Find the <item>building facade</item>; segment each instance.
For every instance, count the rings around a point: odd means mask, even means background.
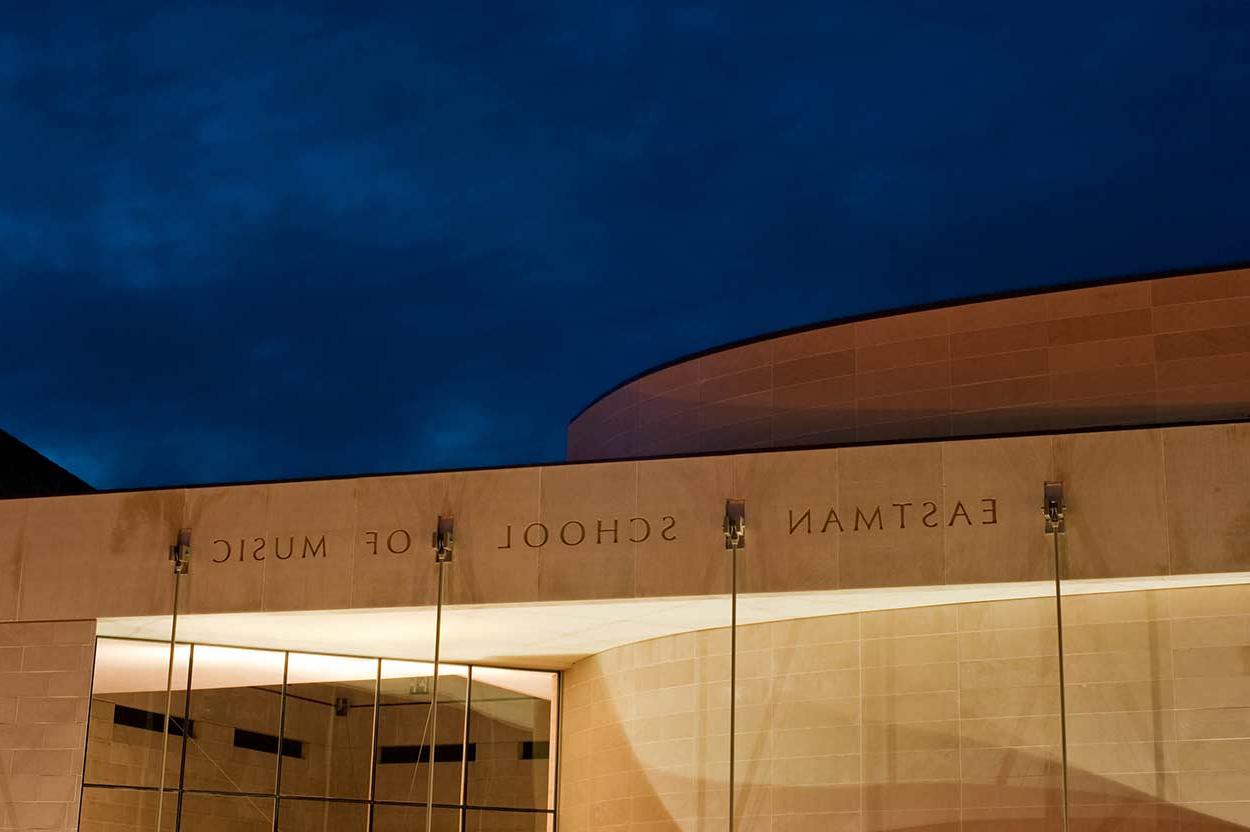
[[[569,464],[375,477],[55,496],[0,501],[0,829],[109,830],[648,830],[1236,830],[1250,825],[1250,270],[1232,270],[1113,283],[822,325],[709,352],[642,375],[601,398],[569,425]]]

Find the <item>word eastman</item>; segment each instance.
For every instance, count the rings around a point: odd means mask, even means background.
[[[870,513],[862,506],[855,506],[853,515],[847,512],[845,523],[835,507],[830,507],[822,518],[819,512],[813,520],[813,510],[809,508],[797,514],[795,509],[789,509],[789,534],[806,533],[851,532],[892,529],[907,529],[909,523],[929,528],[983,525],[996,525],[998,521],[997,499],[983,497],[971,510],[961,501],[956,501],[948,515],[935,501],[923,501],[918,505],[912,502],[900,502],[871,506]]]

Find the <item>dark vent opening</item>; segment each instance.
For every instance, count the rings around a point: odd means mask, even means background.
[[[549,759],[550,751],[549,742],[545,741],[521,741],[520,746],[519,759],[524,760],[544,760]]]
[[[239,728],[235,728],[233,742],[235,747],[271,754],[277,754],[279,747],[279,739],[276,735],[272,735]],[[303,741],[288,738],[281,741],[281,752],[283,756],[295,758],[303,758]]]
[[[391,746],[378,746],[378,764],[411,764],[428,762],[430,745],[393,745]],[[453,762],[461,762],[463,747],[458,743],[452,744],[439,744],[434,747],[434,763]],[[467,749],[468,762],[474,762],[476,758],[476,743],[469,743]]]
[[[162,734],[165,721],[164,714],[144,710],[121,705],[115,705],[113,716],[114,724],[151,731]],[[188,736],[194,738],[194,720],[187,721],[185,732],[182,717],[171,716],[169,720],[169,734],[176,736]]]

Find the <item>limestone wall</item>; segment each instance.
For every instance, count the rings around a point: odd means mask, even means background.
[[[739,628],[736,801],[741,830],[1059,830],[1061,826],[1061,732],[1054,599],[1029,599],[851,614]],[[1250,585],[1074,596],[1064,598],[1069,797],[1073,829],[1234,830],[1250,825]],[[561,830],[707,829],[727,814],[729,632],[711,630],[630,645],[584,660],[566,674]]]
[[[0,623],[0,830],[76,830],[91,673],[95,625],[90,621]]]

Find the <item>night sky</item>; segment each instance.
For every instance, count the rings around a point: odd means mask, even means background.
[[[654,364],[731,340],[829,318],[991,292],[1250,259],[1250,5],[1242,0],[1194,0],[1023,4],[996,2],[616,3],[280,4],[207,2],[141,5],[115,1],[5,5],[0,35],[0,426],[99,487],[114,488],[521,463],[563,459],[565,423],[604,389]]]

